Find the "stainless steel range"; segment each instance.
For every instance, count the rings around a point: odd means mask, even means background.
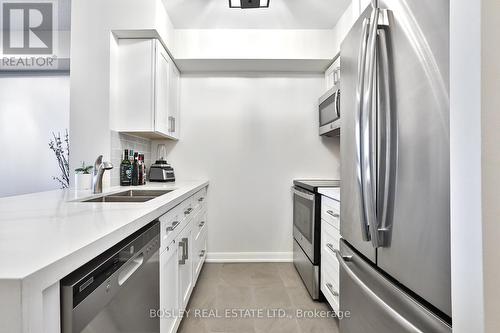
[[[293,197],[293,241],[294,264],[305,285],[313,299],[318,300],[320,295],[319,288],[320,252],[321,200],[321,196],[318,192],[318,188],[325,187],[340,187],[340,181],[336,180],[294,180],[294,186],[292,187]]]

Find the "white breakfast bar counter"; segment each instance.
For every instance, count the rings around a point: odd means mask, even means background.
[[[65,276],[147,224],[164,214],[208,185],[208,181],[183,181],[174,183],[156,183],[133,187],[111,187],[95,197],[131,189],[138,190],[174,190],[147,202],[137,203],[112,202],[104,203],[86,203],[78,201],[92,196],[91,191],[58,190],[4,198],[0,199],[0,333],[60,333],[60,296],[59,281]]]

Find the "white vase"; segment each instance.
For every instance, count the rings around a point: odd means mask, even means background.
[[[75,174],[75,188],[78,190],[90,190],[91,186],[92,175],[90,174]]]

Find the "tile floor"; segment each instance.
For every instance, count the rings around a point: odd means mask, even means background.
[[[338,333],[338,320],[334,318],[299,318],[301,311],[314,310],[327,311],[332,311],[327,303],[316,302],[312,301],[293,265],[289,263],[245,263],[243,264],[205,264],[191,298],[188,308],[188,314],[183,320],[179,329],[179,333],[202,333],[206,332],[245,333],[272,333],[276,332],[291,333],[327,333]],[[231,313],[226,309],[238,309]],[[237,315],[237,318],[226,318],[233,315]]]

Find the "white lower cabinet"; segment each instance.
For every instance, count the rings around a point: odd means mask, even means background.
[[[205,201],[206,195],[206,189],[202,189],[191,197],[182,202],[160,218],[161,225],[160,268],[160,310],[161,320],[160,329],[161,333],[171,333],[176,332],[182,319],[182,315],[188,304],[193,289],[205,261],[207,246],[207,213]]]
[[[204,211],[199,213],[197,217],[196,222],[193,226],[194,241],[193,244],[193,274],[194,274],[193,278],[195,282],[196,282],[206,257],[207,243],[207,215],[206,211]]]
[[[193,270],[192,263],[193,259],[192,248],[192,221],[191,220],[187,226],[181,232],[177,238],[178,254],[178,269],[179,291],[179,304],[181,311],[186,308],[193,285]]]
[[[160,255],[160,306],[161,314],[160,329],[162,333],[172,333],[176,331],[179,311],[178,308],[179,291],[178,282],[178,249],[176,240],[173,240]]]
[[[339,229],[339,202],[322,196],[322,203],[321,226],[321,277],[320,288],[328,302],[334,311],[339,311],[339,290],[340,285],[339,272],[339,262],[337,261],[335,251],[339,250],[340,233]]]

